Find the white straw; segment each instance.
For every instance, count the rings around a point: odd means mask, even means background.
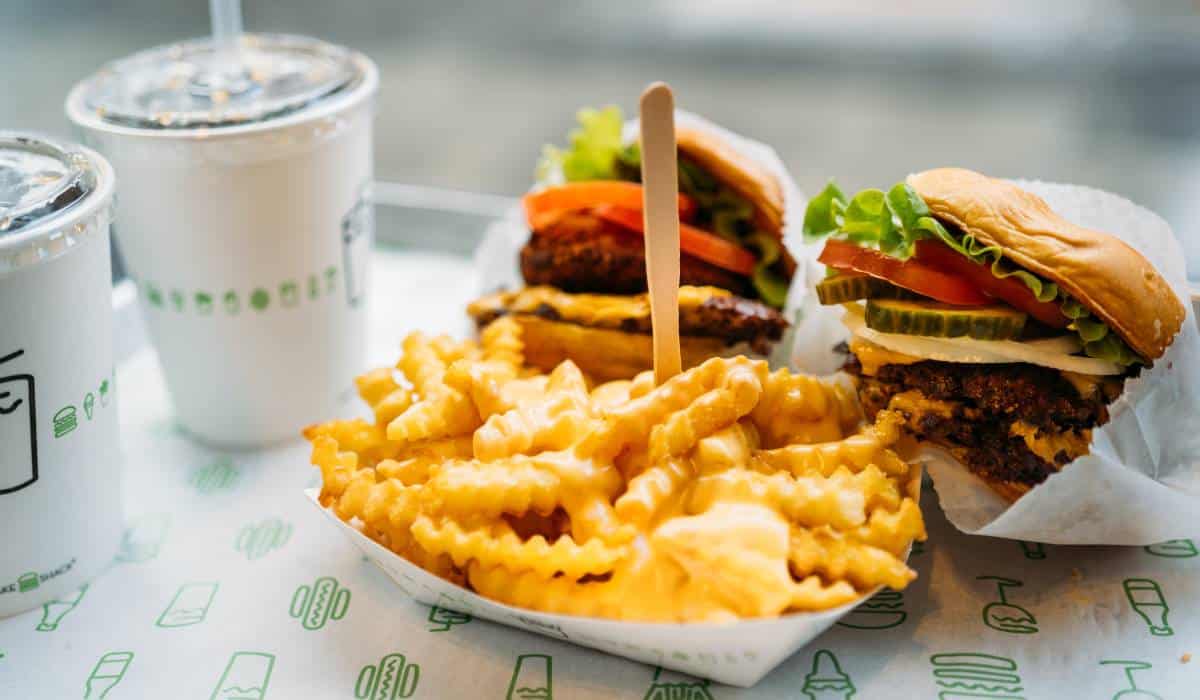
[[[210,0],[210,15],[214,45],[218,53],[231,54],[237,45],[243,30],[241,0]]]

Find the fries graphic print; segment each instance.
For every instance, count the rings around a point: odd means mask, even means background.
[[[882,584],[899,590],[916,576],[902,560],[912,541],[925,539],[924,527],[917,501],[921,470],[897,456],[898,424],[885,413],[875,425],[860,426],[857,405],[840,384],[783,371],[769,372],[765,363],[744,358],[713,359],[656,387],[650,374],[595,386],[568,360],[546,375],[525,365],[519,325],[503,318],[489,326],[479,343],[413,334],[405,340],[397,373],[386,367],[359,378],[358,392],[374,412],[375,420],[334,421],[305,429],[322,476],[321,504],[397,554],[438,575],[501,602],[542,611],[644,621],[721,621],[829,608],[858,599]]]

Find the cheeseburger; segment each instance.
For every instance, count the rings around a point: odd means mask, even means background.
[[[644,248],[640,156],[637,144],[623,141],[621,112],[613,106],[602,111],[584,110],[567,149],[548,147],[538,170],[545,185],[523,197],[523,209],[531,235],[519,254],[524,289],[499,292],[474,301],[467,309],[480,327],[505,314],[522,324],[529,362],[548,371],[568,357],[597,380],[627,378],[652,366],[651,331]],[[765,355],[788,326],[780,312],[795,265],[783,245],[784,197],[781,184],[766,168],[739,153],[712,132],[682,127],[677,130],[680,221],[680,329],[685,369],[713,356],[747,353]]]
[[[845,370],[856,376],[860,399],[870,418],[882,411],[897,413],[914,436],[943,448],[1011,502],[1089,450],[1092,429],[1108,421],[1108,405],[1122,392],[1123,380],[1162,356],[1181,326],[1186,310],[1164,279],[1142,255],[1112,235],[1078,226],[1057,215],[1043,200],[1009,182],[961,169],[937,169],[913,175],[888,191],[866,190],[849,199],[832,183],[808,205],[803,229],[809,239],[828,238],[818,259],[827,266],[827,276],[815,289],[821,304],[846,306],[844,320],[851,333]]]

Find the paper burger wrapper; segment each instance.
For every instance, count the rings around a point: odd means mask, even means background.
[[[518,202],[506,215],[489,226],[474,255],[480,294],[521,288],[524,283],[519,267],[519,252],[531,235],[522,208]],[[711,132],[719,136],[741,155],[758,163],[778,179],[784,193],[784,243],[797,259],[804,248],[802,230],[803,216],[807,200],[789,173],[775,150],[764,144],[731,132],[697,115],[676,109],[675,116],[677,126]],[[772,358],[772,365],[787,364],[787,348],[792,344],[786,334]],[[792,319],[798,307],[791,305],[791,300],[797,298],[795,291],[805,287],[797,285],[799,273],[790,286],[789,304],[784,311],[786,317]],[[627,143],[638,137],[638,122],[630,119],[624,126],[624,137]]]
[[[946,453],[934,448],[923,448],[921,455],[935,484],[941,506],[952,523],[965,533],[1058,544],[1149,545],[1160,541],[1200,536],[1200,333],[1190,299],[1182,249],[1167,223],[1155,214],[1116,195],[1086,187],[1019,180],[1016,184],[1044,198],[1055,211],[1074,223],[1118,236],[1145,256],[1161,273],[1188,309],[1181,331],[1165,355],[1135,378],[1126,381],[1122,395],[1109,408],[1110,422],[1094,430],[1090,453],[1069,464],[1014,503],[1008,503]],[[798,306],[792,356],[792,366],[815,373],[835,371],[842,358],[831,349],[848,335],[840,320],[842,307],[821,307],[812,289],[824,272],[813,255],[805,255],[793,284],[791,302]]]
[[[826,611],[793,613],[774,618],[741,621],[727,624],[693,623],[644,623],[546,613],[510,606],[488,599],[430,573],[380,545],[318,503],[319,489],[305,489],[305,495],[368,559],[392,579],[406,594],[427,605],[441,607],[625,658],[740,687],[752,687],[770,671],[844,617],[879,589],[869,591],[860,599]]]

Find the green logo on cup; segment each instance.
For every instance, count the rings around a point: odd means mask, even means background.
[[[311,585],[301,585],[296,590],[290,604],[289,613],[293,618],[298,618],[305,629],[311,631],[323,628],[329,620],[340,620],[345,616],[350,602],[351,594],[349,590],[339,586],[337,580],[331,577],[320,577]]]
[[[194,293],[194,304],[197,311],[200,315],[212,315],[214,301],[212,295],[206,292],[198,292]]]
[[[143,286],[145,297],[150,305],[160,308],[164,306],[164,300],[162,292],[157,286],[151,283],[147,283]]]
[[[260,312],[265,310],[269,306],[270,300],[269,292],[262,288],[257,288],[251,293],[250,302],[251,307]]]
[[[281,284],[279,289],[280,301],[282,306],[290,308],[296,306],[299,301],[299,289],[297,285],[294,281],[288,281]]]
[[[185,297],[182,291],[175,289],[170,291],[169,295],[171,303],[177,312],[183,312],[185,305]]]
[[[21,593],[32,591],[38,588],[40,582],[38,574],[35,572],[28,572],[18,576],[18,589]]]
[[[236,291],[230,290],[225,293],[223,297],[223,305],[227,314],[232,315],[237,315],[240,313],[241,307],[240,299]]]
[[[53,424],[54,435],[56,439],[61,438],[72,432],[78,427],[77,410],[73,405],[68,405],[59,410],[52,418]]]

